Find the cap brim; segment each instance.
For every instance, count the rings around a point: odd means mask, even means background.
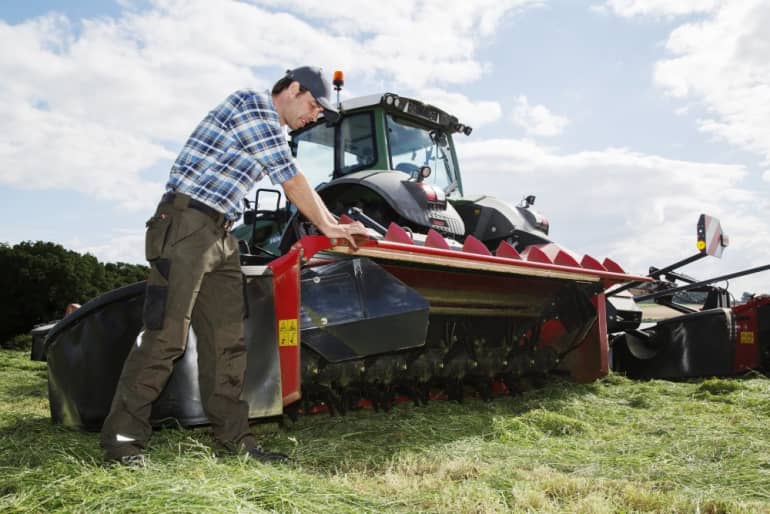
[[[338,110],[329,102],[324,98],[316,98],[316,100],[320,106],[324,109],[324,116],[327,121],[331,123],[335,123],[339,119],[340,115]]]
[[[324,110],[324,117],[327,122],[331,123],[335,123],[339,120],[340,116],[339,112],[335,111],[328,110]]]

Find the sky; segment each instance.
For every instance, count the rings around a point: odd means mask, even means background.
[[[102,261],[143,262],[144,225],[162,193],[172,161],[199,120],[233,90],[244,88],[267,89],[288,68],[309,64],[346,72],[345,98],[390,91],[436,104],[474,128],[472,135],[456,137],[466,197],[487,194],[515,204],[528,194],[537,195],[536,208],[549,219],[552,239],[580,255],[612,258],[630,272],[645,274],[650,266],[662,267],[695,253],[695,225],[701,212],[718,217],[731,242],[721,259],[708,257],[681,270],[701,279],[770,263],[770,30],[770,4],[764,0],[390,0],[338,0],[330,3],[307,0],[158,0],[80,1],[28,0],[0,2],[0,190],[1,242],[53,241],[75,251],[92,253]],[[730,290],[737,298],[745,291],[770,294],[770,271],[731,281]]]

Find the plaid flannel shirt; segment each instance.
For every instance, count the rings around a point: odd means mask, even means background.
[[[192,133],[172,167],[165,190],[185,194],[225,214],[227,219],[235,221],[239,218],[242,200],[257,181],[267,174],[273,184],[281,183],[293,177],[299,170],[292,155],[269,91],[261,93],[250,90],[241,90],[232,94],[206,116]]]

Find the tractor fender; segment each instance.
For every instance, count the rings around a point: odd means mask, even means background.
[[[547,236],[548,222],[538,213],[528,207],[514,206],[497,198],[489,196],[481,196],[474,198],[464,198],[453,202],[455,208],[464,221],[467,233],[486,243],[503,240],[521,240],[524,246],[531,244],[546,243],[550,242]]]
[[[419,183],[408,180],[403,172],[393,171],[363,171],[350,174],[318,187],[319,194],[330,206],[339,200],[345,203],[355,203],[356,197],[345,198],[345,191],[355,187],[362,187],[373,192],[401,217],[417,226],[434,229],[444,233],[456,236],[464,236],[466,232],[463,220],[452,204],[446,201],[434,201],[428,198]]]

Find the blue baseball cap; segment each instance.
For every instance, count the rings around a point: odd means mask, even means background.
[[[286,72],[286,77],[296,81],[304,88],[308,90],[322,108],[324,112],[324,116],[329,122],[333,123],[337,121],[339,117],[339,112],[335,106],[331,99],[331,87],[329,82],[323,77],[322,68],[306,66],[302,66]]]

